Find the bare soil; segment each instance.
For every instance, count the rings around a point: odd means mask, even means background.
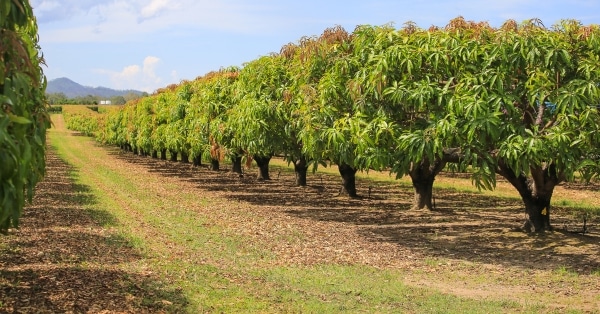
[[[338,196],[340,180],[337,176],[319,174],[309,175],[309,187],[294,187],[293,173],[272,168],[272,181],[255,180],[254,167],[241,177],[227,170],[215,171],[178,162],[167,162],[122,152],[112,148],[94,147],[104,153],[97,156],[99,162],[109,163],[130,173],[161,177],[165,184],[176,184],[180,190],[212,199],[221,199],[241,204],[245,212],[241,217],[238,209],[209,210],[195,209],[214,216],[212,221],[228,228],[231,232],[245,236],[252,245],[271,250],[278,257],[268,262],[277,265],[313,265],[323,263],[363,264],[375,267],[401,269],[407,284],[438,289],[443,292],[471,298],[512,300],[526,304],[542,302],[558,310],[579,310],[592,313],[600,312],[600,230],[597,217],[589,218],[587,234],[576,233],[582,230],[582,219],[557,206],[551,215],[556,231],[531,235],[514,229],[522,224],[524,217],[520,201],[454,191],[436,190],[436,211],[411,211],[412,190],[390,184],[359,180],[357,186],[361,198],[351,199]],[[97,222],[102,218],[84,207],[92,196],[88,188],[77,184],[67,177],[72,169],[49,150],[47,176],[37,189],[34,203],[25,209],[20,229],[0,239],[0,312],[13,313],[156,313],[165,312],[173,302],[162,300],[159,280],[150,274],[123,271],[118,264],[143,258],[111,229]],[[573,191],[581,193],[575,185]]]
[[[88,187],[74,183],[69,174],[73,169],[49,150],[47,154],[47,173],[44,180],[37,187],[33,202],[24,209],[19,228],[0,238],[0,313],[151,313],[162,312],[165,304],[160,302],[163,291],[153,288],[160,285],[155,277],[145,274],[123,271],[118,264],[140,260],[141,256],[122,238],[112,230],[101,225],[99,221],[110,217],[100,217],[101,213],[95,213],[86,207],[93,196]],[[147,298],[158,301],[145,304]]]

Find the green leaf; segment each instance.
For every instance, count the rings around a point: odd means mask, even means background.
[[[10,121],[15,123],[22,124],[30,124],[31,122],[30,120],[26,118],[21,116],[17,116],[13,114],[8,114]]]

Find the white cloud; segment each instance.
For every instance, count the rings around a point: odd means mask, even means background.
[[[157,73],[157,68],[160,62],[160,58],[153,56],[147,56],[143,61],[141,65],[135,64],[126,66],[120,71],[101,69],[95,70],[99,74],[109,76],[113,88],[120,89],[133,89],[145,91],[150,93],[163,86],[163,80]]]
[[[169,30],[181,27],[188,29],[202,29],[242,33],[258,33],[271,32],[289,25],[292,21],[279,14],[264,15],[268,13],[278,13],[280,8],[279,4],[270,6],[262,2],[255,3],[238,0],[215,1],[211,0],[53,0],[38,0],[33,2],[34,11],[40,25],[40,33],[44,41],[54,43],[77,42],[127,42],[149,34],[154,34],[162,30]]]
[[[158,15],[163,11],[170,9],[176,8],[179,6],[171,0],[153,0],[141,9],[140,17],[140,21],[154,17]]]
[[[143,72],[142,70],[144,80],[145,80],[152,83],[156,83],[156,84],[160,83],[161,79],[157,76],[155,71],[158,63],[160,62],[160,59],[156,57],[152,56],[149,56],[144,59],[143,64]]]
[[[112,80],[121,81],[133,81],[140,75],[141,71],[141,69],[139,65],[129,65],[131,66],[127,66],[120,72],[114,73],[112,77],[114,79]]]

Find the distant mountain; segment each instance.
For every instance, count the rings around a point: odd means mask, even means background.
[[[46,93],[50,94],[57,93],[64,93],[68,98],[83,97],[90,95],[106,98],[117,96],[124,96],[132,93],[138,95],[144,94],[144,92],[135,90],[116,90],[104,87],[90,87],[79,84],[67,78],[59,78],[48,81]]]

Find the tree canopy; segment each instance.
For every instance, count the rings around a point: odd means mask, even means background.
[[[595,25],[585,26],[574,20],[564,20],[547,29],[537,18],[520,23],[510,20],[497,29],[484,22],[474,22],[458,17],[445,26],[422,29],[410,22],[397,30],[390,25],[376,26],[360,25],[351,34],[340,27],[327,28],[320,36],[306,37],[284,46],[279,53],[261,57],[238,68],[223,69],[159,92],[145,100],[128,104],[122,113],[113,113],[123,118],[109,118],[105,133],[115,132],[115,125],[143,138],[152,137],[164,127],[166,137],[170,142],[181,137],[181,144],[164,147],[188,154],[197,155],[210,150],[213,161],[224,151],[237,156],[244,154],[262,158],[281,153],[301,171],[310,164],[337,163],[343,179],[345,192],[355,197],[354,174],[359,170],[389,171],[398,177],[409,175],[415,188],[415,208],[431,208],[432,187],[436,174],[449,164],[454,169],[468,170],[475,185],[483,189],[494,189],[497,175],[503,176],[516,188],[523,200],[527,212],[526,228],[538,231],[549,229],[550,201],[555,185],[579,177],[587,181],[597,177],[600,169],[598,124],[600,97],[600,28]],[[161,119],[161,109],[134,110],[130,107],[143,106],[144,101],[159,103],[172,115]],[[157,141],[135,142],[131,136],[120,136],[131,145],[151,144],[146,149],[160,149]],[[140,114],[151,115],[152,119],[137,119]]]
[[[46,80],[41,67],[44,62],[38,42],[38,34],[37,23],[31,6],[28,1],[15,0],[3,2],[0,6],[0,232],[6,232],[9,227],[17,227],[19,218],[26,199],[31,200],[34,187],[45,173],[45,138],[46,130],[50,125],[44,95]]]

